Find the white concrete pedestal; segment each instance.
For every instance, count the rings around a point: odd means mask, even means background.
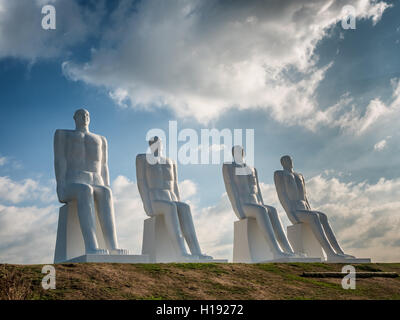
[[[255,263],[263,261],[273,260],[274,256],[260,230],[255,219],[251,218],[247,218],[234,222],[234,235],[233,258],[233,263]]]
[[[288,238],[290,242],[295,253],[304,254],[310,257],[320,257],[322,261],[333,263],[346,263],[350,264],[363,263],[370,263],[372,259],[366,258],[342,258],[340,257],[327,259],[324,251],[320,244],[314,235],[310,227],[306,224],[302,223],[300,223],[290,226],[288,226],[287,231]]]
[[[324,252],[320,244],[314,235],[311,229],[308,225],[301,223],[296,224],[287,227],[287,233],[288,239],[295,253],[300,254],[304,254],[310,257],[318,257],[325,261],[326,257]]]
[[[234,238],[233,261],[235,263],[251,263],[274,262],[321,262],[320,258],[293,257],[287,258],[275,258],[267,242],[257,224],[256,218],[247,218],[234,222]]]
[[[65,263],[149,263],[149,255],[116,255],[111,254],[105,255],[91,254],[85,255],[79,256],[64,262]]]
[[[84,242],[77,211],[76,201],[73,201],[60,208],[55,252],[54,263],[71,263],[88,262],[111,263],[140,263],[149,262],[149,256],[133,255],[115,255],[111,254],[107,255],[102,255],[94,254],[86,255]],[[99,246],[101,248],[111,250],[106,246],[99,222],[96,215],[96,234]]]
[[[196,257],[185,258],[181,256],[179,248],[174,247],[174,243],[169,236],[165,223],[164,216],[155,216],[149,218],[144,221],[143,239],[142,250],[142,255],[149,255],[150,262],[157,263],[180,262],[191,263],[195,262],[199,263],[224,263],[229,262],[225,259],[200,259]]]

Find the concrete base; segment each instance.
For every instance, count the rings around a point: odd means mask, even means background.
[[[149,257],[145,255],[100,255],[92,254],[86,255],[84,241],[79,221],[76,203],[75,200],[61,207],[59,211],[59,219],[58,224],[56,246],[55,250],[54,263],[58,263],[75,262],[73,263],[86,262],[113,263],[144,263],[149,262]],[[99,246],[101,248],[110,250],[105,243],[99,221],[96,214],[96,234]]]
[[[350,264],[367,263],[371,263],[371,259],[369,258],[332,258],[334,259],[330,258],[324,262],[333,263],[341,263]]]
[[[310,257],[317,257],[324,261],[326,260],[326,256],[320,244],[314,235],[311,229],[308,225],[301,223],[300,223],[287,227],[287,233],[288,239],[295,253],[300,254],[304,254]]]
[[[320,257],[322,261],[330,263],[344,263],[348,264],[365,263],[370,263],[372,259],[366,258],[341,258],[337,257],[328,259],[323,249],[318,241],[314,235],[310,227],[303,223],[299,223],[291,226],[288,226],[287,231],[288,238],[290,242],[295,253],[301,254],[305,254],[308,256],[316,257]]]
[[[91,254],[84,255],[68,260],[63,263],[149,263],[149,255],[105,255]]]
[[[58,263],[67,261],[71,259],[85,255],[85,246],[83,237],[78,216],[76,201],[72,201],[60,208],[59,213],[59,219],[58,224],[56,246],[55,250],[54,263]],[[96,234],[100,248],[111,250],[106,246],[99,222],[96,214]]]
[[[144,255],[149,255],[149,262],[156,263],[181,262],[190,263],[225,263],[229,260],[223,259],[200,259],[196,256],[190,257],[181,257],[179,248],[176,248],[167,231],[164,216],[157,216],[148,218],[144,222],[142,253]]]
[[[233,261],[235,263],[252,263],[287,262],[321,262],[320,258],[297,257],[281,258],[276,259],[271,251],[267,242],[257,224],[256,218],[247,218],[234,222],[234,238]]]

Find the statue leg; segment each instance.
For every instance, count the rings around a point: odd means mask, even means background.
[[[282,249],[286,252],[294,254],[294,252],[290,245],[286,235],[283,230],[283,228],[277,212],[275,208],[271,206],[265,206],[268,211],[268,213],[274,232],[279,243]]]
[[[188,244],[190,250],[193,255],[201,255],[201,251],[200,247],[195,230],[195,229],[190,208],[190,206],[185,203],[181,202],[175,202],[177,207],[177,211],[179,216],[180,225],[184,236]]]
[[[296,217],[303,223],[307,223],[310,227],[315,236],[322,247],[328,256],[335,256],[337,255],[333,248],[328,240],[323,228],[318,214],[314,212],[310,211],[296,211]]]
[[[246,204],[242,206],[247,217],[255,218],[260,229],[275,256],[286,256],[289,254],[285,254],[279,246],[278,242],[276,238],[267,210],[261,205]]]
[[[112,192],[110,188],[105,186],[93,186],[94,194],[94,198],[97,205],[98,212],[98,216],[105,242],[107,247],[119,254],[127,254],[127,250],[123,250],[119,249],[116,231],[114,210],[112,198]]]
[[[99,249],[96,234],[96,227],[95,208],[93,194],[93,189],[90,185],[82,184],[78,184],[74,183],[69,185],[65,188],[64,197],[67,202],[71,200],[76,200],[77,202],[78,215],[81,229],[84,240],[85,246],[85,250],[87,254],[104,254],[108,252],[104,250]]]
[[[341,254],[345,254],[344,253],[338,242],[334,233],[328,221],[327,215],[321,212],[316,212],[319,216],[319,218],[324,229],[326,235],[330,243],[337,253]]]
[[[164,201],[158,201],[152,201],[152,206],[153,210],[156,215],[163,215],[164,217],[168,233],[178,249],[183,256],[188,256],[189,254],[187,252],[182,234],[178,215],[177,208],[174,202]]]

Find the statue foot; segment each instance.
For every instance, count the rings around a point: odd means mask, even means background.
[[[87,254],[91,254],[104,255],[108,255],[109,253],[110,252],[106,249],[92,249],[94,250],[89,250],[85,253]]]
[[[111,254],[118,255],[129,255],[129,251],[126,249],[112,249],[111,252]]]

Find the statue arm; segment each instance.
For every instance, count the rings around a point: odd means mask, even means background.
[[[256,177],[257,186],[258,192],[258,196],[259,200],[263,206],[264,205],[265,205],[263,201],[263,196],[262,198],[261,190],[259,184],[258,173],[257,169],[254,168]]]
[[[174,192],[176,200],[176,201],[180,201],[180,196],[178,182],[177,170],[177,166],[175,162],[173,165],[174,175]]]
[[[232,205],[239,216],[239,219],[242,219],[247,218],[246,217],[241,206],[240,199],[239,195],[234,184],[233,179],[232,173],[227,164],[223,164],[223,173],[224,181],[227,193]]]
[[[57,191],[59,199],[61,202],[60,195],[60,191],[65,185],[66,174],[67,168],[67,163],[65,155],[65,136],[64,132],[60,130],[56,130],[54,138],[54,159],[55,173],[57,185]]]
[[[274,175],[274,181],[278,197],[280,201],[282,206],[287,213],[289,213],[292,211],[290,203],[290,201],[285,190],[285,183],[284,178],[278,173],[280,172],[275,172]]]
[[[310,211],[311,209],[311,208],[310,204],[308,200],[306,189],[305,182],[303,175],[301,175],[302,185],[303,183],[304,197],[306,202],[309,208]]]
[[[149,190],[146,179],[145,174],[145,170],[146,170],[145,166],[146,156],[142,157],[139,154],[136,158],[136,175],[138,188],[143,204],[145,211],[149,216],[153,216],[153,213],[149,196]]]
[[[102,174],[103,181],[106,186],[110,187],[109,175],[108,164],[108,149],[107,142],[106,138],[102,137],[102,157],[101,176]]]

